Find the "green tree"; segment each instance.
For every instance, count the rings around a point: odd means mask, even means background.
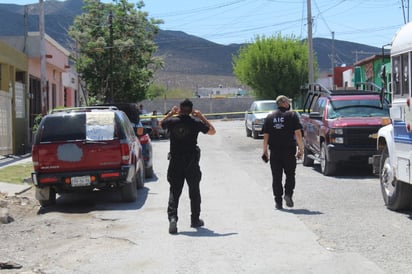
[[[256,37],[255,41],[240,49],[238,55],[233,57],[233,65],[234,73],[240,82],[249,86],[253,89],[257,97],[261,99],[273,99],[278,95],[282,94],[292,98],[298,98],[301,86],[306,84],[308,80],[308,52],[306,42],[296,39],[294,36],[282,37],[279,33],[277,36],[268,38],[264,37]]]
[[[101,101],[108,102],[135,102],[146,98],[146,92],[152,80],[155,70],[162,65],[162,61],[152,56],[157,48],[153,40],[159,29],[158,27],[162,20],[148,19],[148,14],[141,10],[144,6],[143,0],[135,5],[129,3],[125,0],[119,0],[112,3],[103,3],[98,0],[84,0],[84,8],[85,12],[75,18],[73,25],[69,28],[69,34],[76,43],[76,53],[72,57],[76,68],[90,95]]]
[[[151,84],[148,89],[147,96],[147,98],[151,100],[155,98],[159,98],[163,96],[166,92],[167,88],[163,86],[158,84]]]

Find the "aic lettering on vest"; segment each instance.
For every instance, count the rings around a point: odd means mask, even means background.
[[[273,122],[273,127],[276,129],[282,129],[284,126],[284,117],[274,117]]]

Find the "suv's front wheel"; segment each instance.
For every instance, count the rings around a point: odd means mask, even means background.
[[[251,137],[252,136],[252,132],[249,128],[248,130],[247,123],[245,123],[246,135],[247,137]]]
[[[253,139],[258,139],[259,137],[259,133],[257,132],[253,126],[252,124],[252,135]]]

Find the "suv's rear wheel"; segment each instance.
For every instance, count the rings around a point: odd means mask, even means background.
[[[154,174],[153,167],[154,166],[149,166],[151,167],[145,168],[145,178],[152,178]]]
[[[328,158],[327,153],[327,148],[325,143],[322,143],[321,148],[320,163],[321,167],[321,171],[324,175],[329,176],[331,176],[335,174],[336,170],[336,164],[332,163]]]
[[[121,192],[122,200],[125,202],[132,202],[136,201],[137,197],[137,190],[136,183],[136,179],[137,178],[133,179],[131,183],[128,183],[121,188]]]
[[[136,188],[139,189],[144,187],[144,181],[146,177],[148,177],[145,173],[145,169],[142,163],[139,167],[139,169],[136,175]],[[139,162],[143,163],[142,161]],[[154,175],[152,174],[153,175],[149,177],[151,177]],[[153,169],[152,172],[153,174]]]
[[[41,194],[36,194],[36,197],[44,197],[47,199],[43,199],[39,198],[38,200],[41,206],[44,207],[50,206],[56,204],[56,192],[53,188],[49,187],[45,188],[36,188],[36,192],[39,193],[41,192]]]

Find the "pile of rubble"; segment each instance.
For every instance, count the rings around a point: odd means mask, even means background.
[[[9,223],[13,222],[16,218],[23,217],[31,212],[39,207],[35,200],[30,197],[30,193],[27,193],[27,195],[16,195],[10,196],[6,193],[0,191],[0,225]]]

